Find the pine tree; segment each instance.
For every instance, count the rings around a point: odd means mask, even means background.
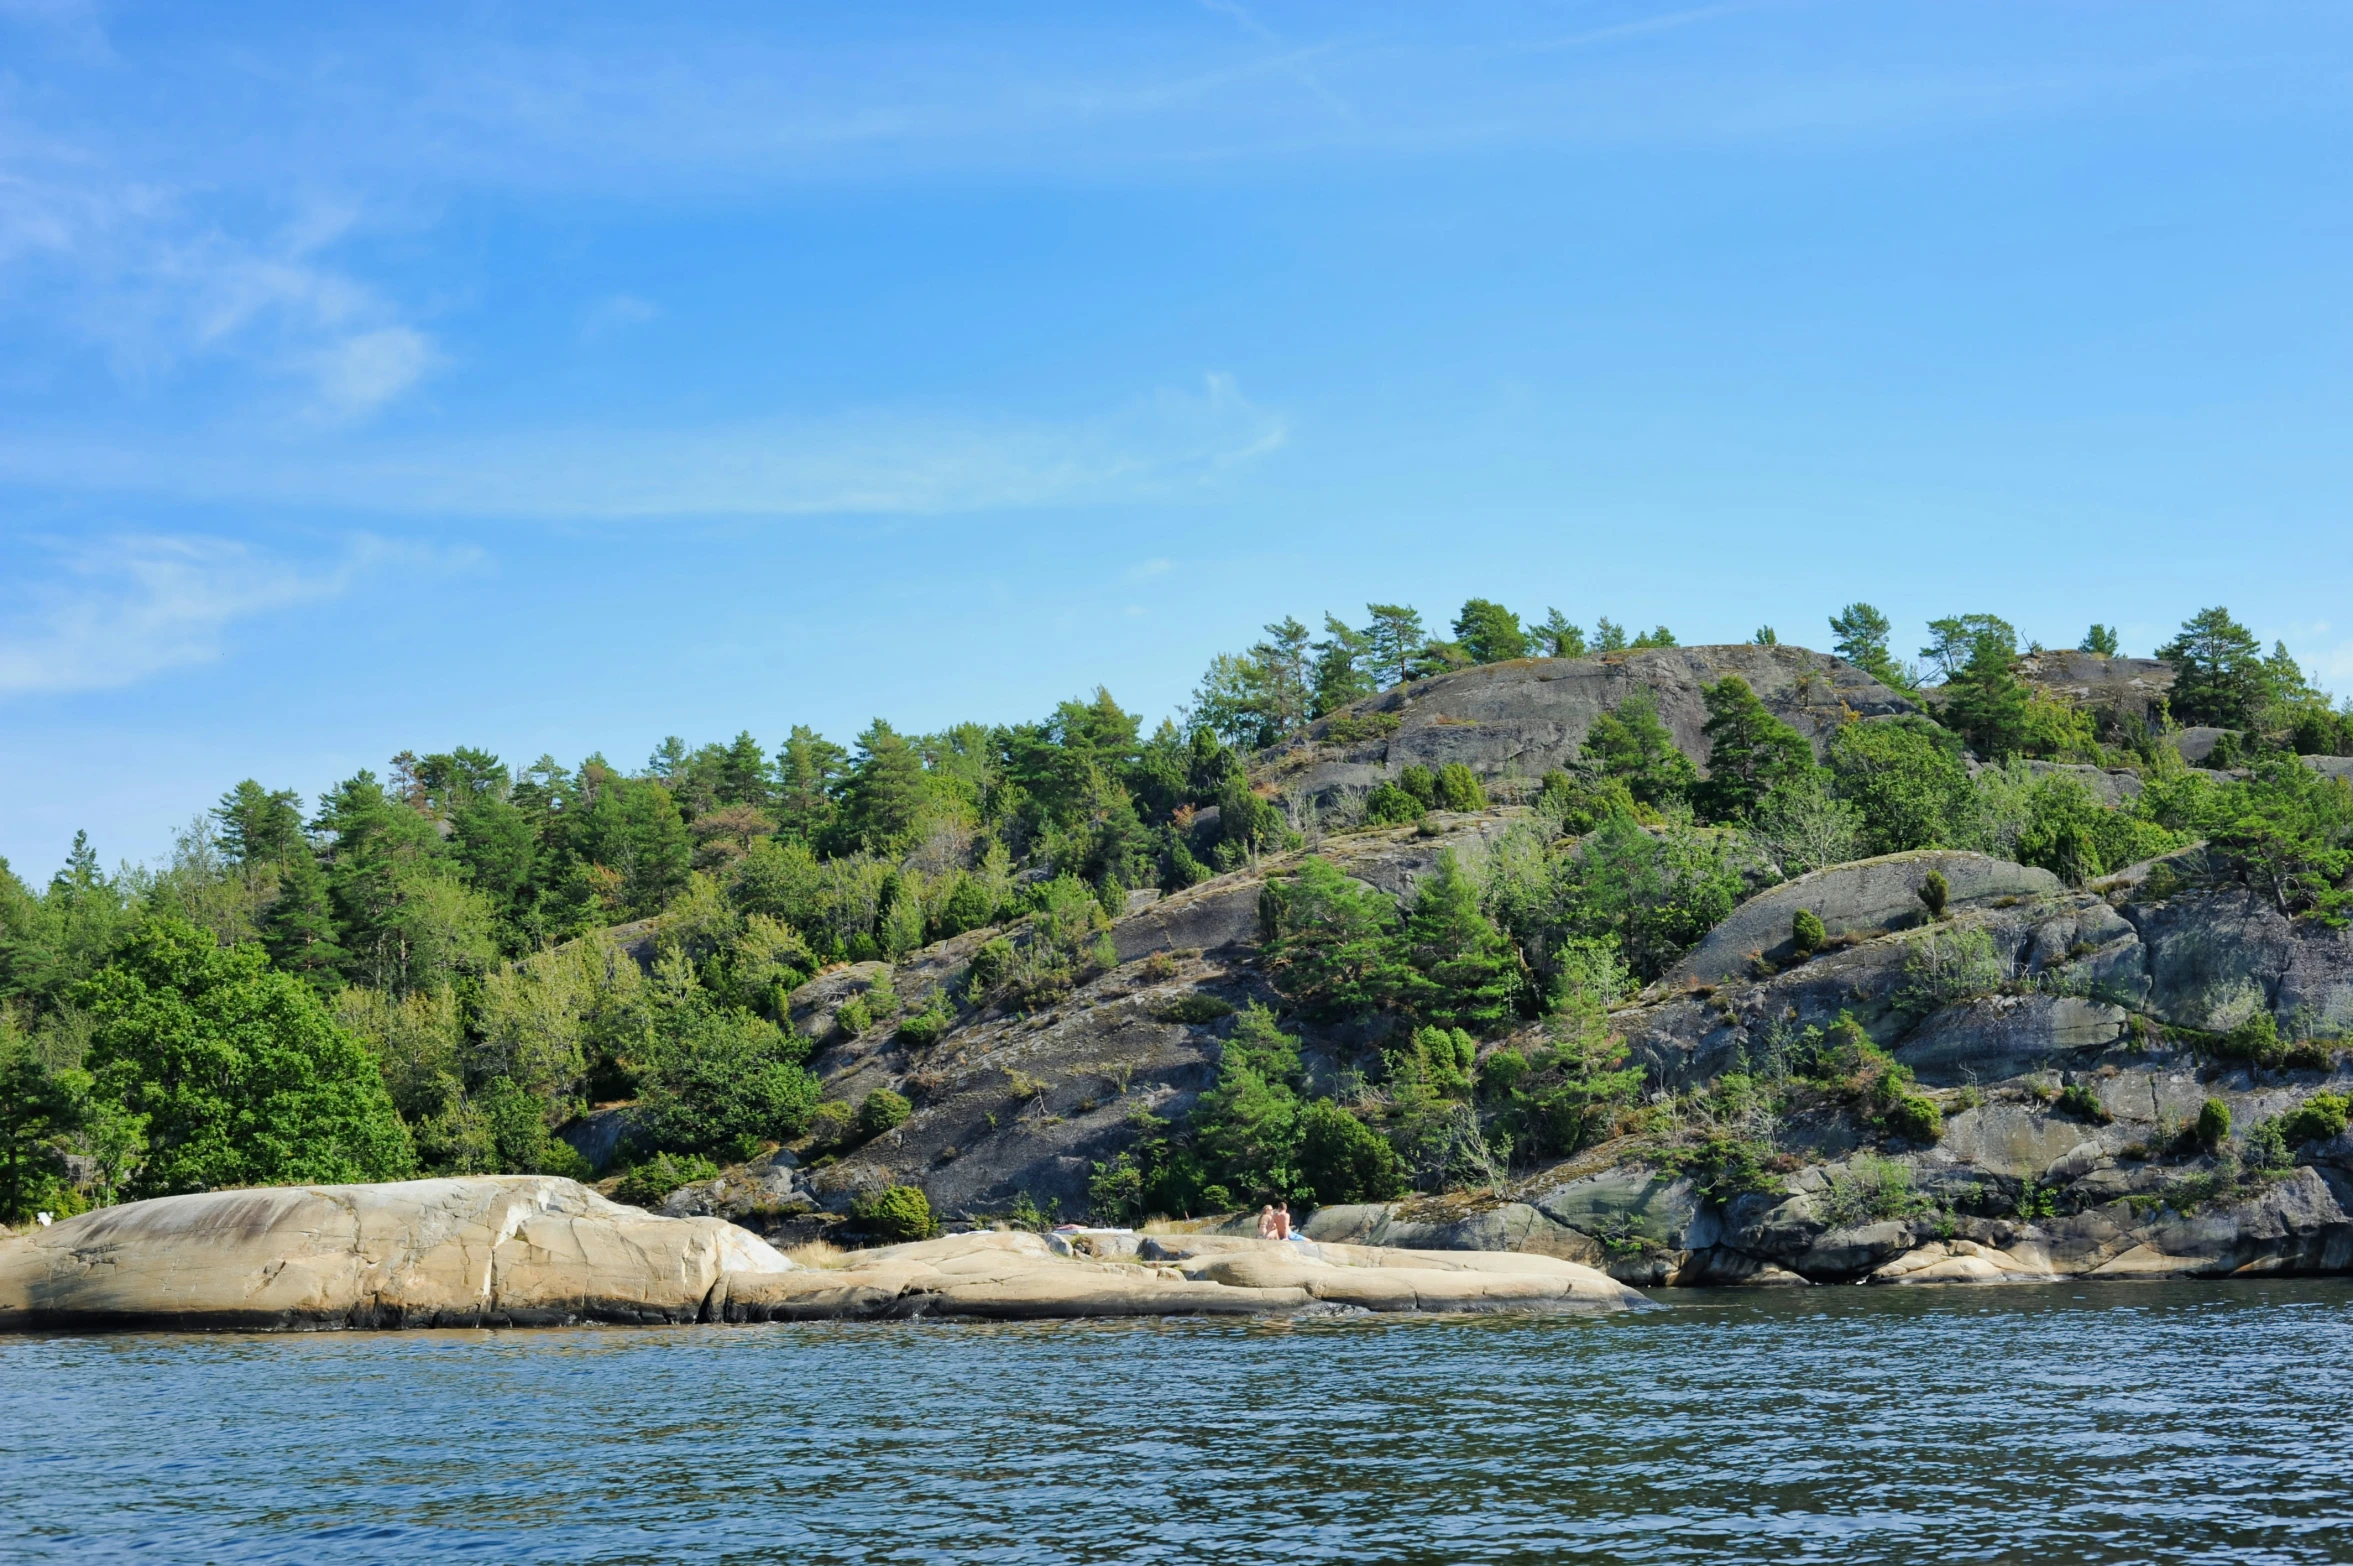
[[[277,893],[263,921],[263,943],[276,967],[299,976],[323,994],[342,989],[348,954],[339,942],[326,876],[307,848],[281,863]]]
[[[1848,604],[1840,613],[1829,618],[1829,626],[1835,638],[1833,648],[1837,655],[1892,689],[1909,689],[1910,682],[1891,656],[1888,643],[1892,628],[1886,616],[1869,603],[1857,602]]]
[[[1621,701],[1616,708],[1597,717],[1582,740],[1579,767],[1596,780],[1615,778],[1624,781],[1635,800],[1655,808],[1687,797],[1697,780],[1696,769],[1677,747],[1672,734],[1658,717],[1656,700],[1648,691],[1636,690]]]
[[[1369,671],[1383,688],[1403,683],[1408,679],[1412,660],[1427,638],[1421,618],[1416,610],[1404,605],[1371,604],[1367,606],[1370,623],[1365,632],[1368,642]]]
[[[2180,722],[2240,729],[2252,725],[2266,694],[2259,640],[2220,606],[2202,611],[2184,624],[2178,636],[2158,650],[2158,657],[2174,667],[2175,681],[2170,698],[2170,712]]]
[[[1530,651],[1529,638],[1517,615],[1498,603],[1480,597],[1467,600],[1454,623],[1455,640],[1473,663],[1484,664],[1528,657]]]
[[[1547,617],[1534,631],[1534,641],[1542,655],[1557,658],[1573,658],[1583,656],[1586,650],[1586,638],[1582,627],[1569,622],[1557,608],[1548,608]]]
[[[240,865],[251,866],[278,863],[291,858],[304,842],[298,795],[293,790],[265,791],[257,781],[247,778],[225,794],[210,814],[220,823],[222,848]]]
[[[766,755],[759,741],[747,730],[739,733],[718,759],[715,793],[720,804],[762,807],[768,803],[770,794]]]
[[[1326,638],[1314,644],[1313,686],[1310,707],[1311,716],[1320,717],[1338,710],[1376,691],[1371,665],[1373,646],[1372,633],[1354,630],[1330,614],[1325,615]]]
[[[1946,684],[1942,719],[1946,726],[1963,735],[1981,758],[2003,759],[2021,753],[2026,746],[2030,695],[2015,673],[2016,655],[2008,643],[1996,633],[1980,635],[1966,663]]]
[[[2101,623],[2094,623],[2090,627],[2078,649],[2105,657],[2114,657],[2118,655],[2120,644],[2119,634],[2115,628]]]
[[[836,798],[849,756],[842,747],[822,738],[807,726],[795,725],[777,756],[775,800],[781,836],[814,845],[829,833],[836,806]]]
[[[1810,744],[1798,731],[1773,715],[1740,676],[1728,675],[1702,692],[1710,715],[1704,730],[1710,741],[1709,778],[1696,789],[1695,802],[1704,817],[1712,821],[1746,821],[1766,795],[1775,788],[1800,781],[1813,772],[1815,764]]]
[[[1431,1023],[1486,1034],[1499,1030],[1514,1016],[1522,988],[1517,947],[1481,910],[1478,890],[1450,850],[1441,854],[1435,871],[1420,884],[1402,929],[1405,968],[1404,998],[1410,1010]]]

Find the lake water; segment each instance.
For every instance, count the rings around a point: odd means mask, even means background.
[[[2322,1282],[1664,1294],[1671,1309],[1601,1321],[1509,1319],[984,1326],[932,1323],[244,1337],[164,1335],[0,1339],[0,1559],[12,1561],[1023,1562],[1463,1561],[2324,1561],[2353,1559],[2353,1285]]]

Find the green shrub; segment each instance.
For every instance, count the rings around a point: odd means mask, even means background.
[[[1401,725],[1402,719],[1398,714],[1390,712],[1376,712],[1358,715],[1336,715],[1328,722],[1324,738],[1329,742],[1339,744],[1353,744],[1394,734]]]
[[[801,1133],[818,1100],[818,1083],[802,1065],[808,1043],[747,1011],[724,1011],[696,1001],[680,1007],[644,1069],[642,1102],[648,1142],[657,1149],[708,1153],[739,1139],[787,1141]]]
[[[2353,1114],[2353,1096],[2324,1091],[2315,1093],[2294,1109],[2278,1118],[2280,1132],[2289,1146],[2297,1146],[2306,1142],[2330,1140],[2343,1132]]]
[[[1721,1133],[1712,1135],[1696,1147],[1674,1150],[1660,1160],[1669,1168],[1689,1176],[1700,1195],[1717,1203],[1727,1203],[1744,1194],[1771,1194],[1781,1190],[1781,1181],[1767,1167],[1775,1152],[1769,1145]]]
[[[955,1011],[943,986],[933,990],[922,1007],[900,1023],[896,1035],[899,1040],[915,1048],[926,1048],[932,1045],[954,1024]]]
[[[1193,991],[1174,998],[1154,1013],[1157,1019],[1164,1022],[1198,1025],[1211,1023],[1233,1014],[1235,1009],[1232,1004],[1216,996],[1198,991]]]
[[[1464,763],[1446,763],[1439,771],[1435,781],[1440,807],[1449,811],[1466,812],[1487,809],[1488,800],[1477,778]]]
[[[911,1115],[911,1105],[905,1097],[888,1088],[879,1088],[868,1094],[859,1107],[856,1124],[861,1140],[871,1140],[903,1125]]]
[[[1917,892],[1932,919],[1941,919],[1945,913],[1949,897],[1949,884],[1946,877],[1939,871],[1931,869],[1924,878]]]
[[[550,1137],[539,1159],[538,1173],[559,1177],[585,1183],[595,1178],[595,1172],[588,1159],[569,1144],[558,1138]]]
[[[2258,1124],[2250,1130],[2245,1140],[2244,1163],[2249,1170],[2274,1173],[2288,1169],[2293,1163],[2291,1146],[2286,1139],[2278,1116]]]
[[[1907,1092],[1896,1095],[1893,1102],[1881,1113],[1882,1124],[1893,1135],[1925,1144],[1933,1144],[1941,1138],[1943,1129],[1941,1112],[1934,1102],[1922,1095]]]
[[[840,1100],[830,1100],[816,1105],[807,1125],[807,1136],[813,1151],[841,1147],[849,1141],[857,1115],[852,1106]]]
[[[999,936],[988,940],[975,952],[968,965],[967,974],[971,992],[975,1002],[995,990],[1003,980],[1015,957],[1013,944],[1007,937]]]
[[[2096,1124],[2110,1124],[2114,1118],[2088,1084],[2077,1082],[2070,1084],[2059,1093],[2055,1102],[2056,1109],[2075,1118]]]
[[[1810,909],[1798,908],[1793,915],[1791,942],[1793,948],[1799,956],[1809,956],[1820,948],[1827,938],[1826,928],[1821,918]]]
[[[2229,1058],[2241,1059],[2259,1067],[2275,1066],[2283,1061],[2287,1051],[2279,1037],[2275,1020],[2268,1010],[2258,1008],[2246,1019],[2214,1041],[2211,1047],[2213,1053]]]
[[[1869,1223],[1912,1216],[1926,1209],[1929,1204],[1913,1191],[1910,1168],[1899,1161],[1860,1154],[1850,1160],[1846,1171],[1832,1177],[1829,1191],[1818,1202],[1818,1213],[1832,1229],[1849,1228]]]
[[[1395,784],[1427,809],[1440,808],[1441,800],[1436,776],[1426,767],[1419,764],[1410,764],[1402,769]]]
[[[1321,1097],[1307,1103],[1299,1118],[1298,1171],[1318,1204],[1384,1201],[1403,1194],[1407,1183],[1404,1165],[1392,1146],[1339,1104]]]
[[[934,1231],[934,1219],[927,1196],[920,1188],[909,1186],[891,1186],[877,1192],[864,1193],[854,1199],[850,1209],[851,1217],[875,1237],[893,1242],[928,1239]]]
[[[866,994],[851,996],[837,1008],[834,1018],[836,1026],[845,1034],[854,1038],[862,1035],[873,1026],[874,1017]]]
[[[657,1207],[673,1192],[683,1187],[712,1180],[719,1174],[718,1166],[709,1158],[698,1155],[676,1155],[664,1152],[633,1168],[623,1176],[615,1190],[614,1200],[626,1205],[650,1209]]]
[[[2207,1151],[2212,1152],[2219,1148],[2229,1137],[2232,1118],[2229,1106],[2220,1099],[2209,1097],[2203,1102],[2195,1123],[2194,1134],[2197,1143]]]
[[[1394,783],[1384,782],[1371,791],[1366,798],[1364,820],[1367,824],[1384,825],[1409,823],[1422,819],[1426,808],[1419,799]]]

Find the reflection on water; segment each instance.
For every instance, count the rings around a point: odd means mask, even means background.
[[[0,1339],[0,1559],[309,1562],[466,1559],[489,1561],[1534,1561],[1639,1557],[1647,1561],[2317,1561],[2353,1558],[2346,1497],[2353,1461],[2353,1285],[2334,1282],[1666,1294],[1674,1309],[1603,1322],[1515,1319],[976,1326],[934,1323],[363,1335]]]

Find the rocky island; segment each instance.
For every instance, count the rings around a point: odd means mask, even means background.
[[[2353,1266],[2353,931],[2353,728],[2276,659],[2252,662],[2211,610],[2157,659],[2019,648],[1993,616],[1956,617],[1939,683],[1894,662],[1852,605],[1837,656],[1782,645],[1581,647],[1556,627],[1545,657],[1505,612],[1474,600],[1456,633],[1384,671],[1373,653],[1304,711],[1270,707],[1282,645],[1213,668],[1190,727],[1149,738],[1103,694],[1040,725],[908,740],[877,724],[852,758],[799,730],[772,763],[752,741],[660,756],[649,774],[508,772],[479,751],[403,760],[395,789],[355,778],[307,831],[256,784],[222,803],[257,897],[252,942],[124,903],[129,942],[11,1037],[20,1126],[14,1216],[45,1194],[59,1221],[0,1241],[0,1324],[365,1325],[1331,1310],[1623,1309],[1645,1288],[2019,1282],[2346,1271]],[[159,1018],[210,1018],[307,1133],[290,1152],[234,1146],[219,1130],[259,1111],[225,1087],[212,1120],[191,1114]],[[427,873],[478,901],[514,953],[421,970],[429,944],[361,897]],[[1298,1207],[1304,1243],[1252,1239],[1259,1203]],[[0,916],[37,936],[64,902],[19,891]],[[533,846],[494,898],[491,841]],[[1082,1218],[1125,1241],[1047,1234]]]

